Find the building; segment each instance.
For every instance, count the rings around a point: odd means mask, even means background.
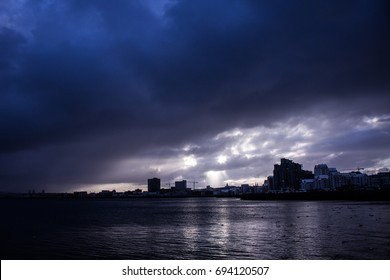
[[[352,184],[359,187],[367,187],[369,184],[369,176],[366,174],[358,172],[352,172]]]
[[[341,173],[336,170],[338,169],[334,168],[329,168],[329,185],[331,189],[331,190],[335,190],[341,187]]]
[[[185,180],[181,180],[183,181],[175,181],[175,190],[178,191],[186,191],[187,187],[187,181]]]
[[[148,192],[160,192],[161,186],[161,180],[158,178],[151,178],[153,179],[148,179]]]
[[[341,177],[340,178],[340,187],[343,188],[358,188],[365,187],[369,185],[369,178],[367,174],[364,174],[360,172],[351,172],[349,173],[340,173]]]
[[[98,196],[101,197],[107,198],[108,197],[112,197],[112,192],[108,190],[102,190],[99,194],[98,192]]]
[[[329,170],[328,166],[325,164],[319,164],[314,166],[314,190],[328,190],[330,189]]]
[[[303,190],[310,191],[315,190],[315,182],[314,184],[315,180],[313,179],[302,179],[301,182],[301,190]]]
[[[314,179],[314,189],[317,190],[329,190],[331,189],[330,184],[329,175],[316,175]]]
[[[301,186],[301,179],[306,179],[304,175],[308,172],[303,172],[301,164],[295,163],[291,160],[282,158],[280,164],[275,164],[273,174],[273,190],[279,191],[294,190],[299,190]]]
[[[87,191],[76,191],[73,193],[74,197],[79,198],[84,198],[88,196],[88,195]]]
[[[317,164],[319,165],[315,165],[314,170],[314,176],[328,175],[329,177],[329,169],[327,165],[325,164]]]
[[[340,173],[337,169],[333,167],[329,167],[325,164],[317,164],[314,168],[315,189],[320,190],[328,190],[332,191],[348,185],[365,186],[367,180],[364,174],[357,175],[350,173]]]
[[[302,170],[301,173],[301,179],[314,179],[314,175],[312,171],[304,170]]]
[[[390,188],[390,172],[380,172],[377,174],[369,176],[370,180],[370,185],[373,186],[381,188]]]
[[[273,176],[268,176],[266,180],[264,182],[263,186],[265,190],[272,191],[274,190],[274,181]]]
[[[248,184],[242,184],[241,187],[241,194],[253,193],[254,192],[254,188],[252,187]]]

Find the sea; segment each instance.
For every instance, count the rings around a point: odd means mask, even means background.
[[[157,259],[161,260],[210,259],[230,259],[275,260],[292,259],[296,260],[339,259],[353,260],[358,259],[390,259],[390,202],[320,201],[246,201],[235,198],[150,198],[128,199],[0,199],[1,226],[0,235],[0,256],[2,260],[10,259],[23,260],[35,259],[46,260],[112,259],[117,260],[127,259],[132,260]]]

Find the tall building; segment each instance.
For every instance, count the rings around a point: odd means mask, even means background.
[[[274,190],[300,190],[301,180],[304,176],[302,175],[306,172],[303,172],[301,164],[295,163],[291,160],[283,158],[281,160],[281,164],[275,164],[274,167],[273,176],[274,180],[273,184]]]
[[[314,170],[314,175],[316,176],[325,175],[329,175],[329,169],[327,165],[325,164],[317,164],[319,165],[315,165]]]
[[[158,178],[151,178],[153,179],[148,179],[148,192],[160,192],[161,186],[161,180]]]
[[[335,190],[341,186],[342,181],[342,177],[340,173],[341,172],[338,172],[336,168],[330,167],[329,167],[325,164],[317,164],[319,165],[315,165],[314,169],[315,189],[318,190]]]
[[[335,190],[339,188],[340,188],[341,184],[341,173],[336,170],[338,169],[334,168],[329,168],[329,185],[331,189],[331,190]]]
[[[187,188],[187,181],[185,180],[181,180],[183,181],[175,181],[175,187],[176,191],[185,191]]]
[[[330,186],[329,173],[329,169],[327,165],[325,164],[317,164],[319,165],[315,165],[314,170],[315,187],[313,187],[317,190],[327,190],[331,189]]]

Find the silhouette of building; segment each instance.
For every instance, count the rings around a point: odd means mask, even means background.
[[[299,190],[301,186],[301,179],[312,179],[314,174],[310,171],[302,170],[302,164],[295,163],[291,160],[282,157],[280,165],[275,163],[273,173],[273,190],[279,191],[294,190]]]
[[[341,184],[341,173],[335,168],[329,168],[328,173],[329,171],[329,185],[331,190],[335,190],[339,188],[340,188]]]
[[[314,179],[314,175],[312,171],[304,170],[302,170],[301,173],[301,179]]]
[[[315,165],[314,170],[314,176],[327,175],[329,175],[329,169],[327,165],[325,164],[317,164],[319,165]]]
[[[369,176],[370,180],[370,185],[373,186],[383,188],[390,188],[390,172],[380,172],[377,174]]]
[[[103,197],[107,198],[108,197],[112,197],[112,192],[108,190],[102,190],[99,194],[98,192],[99,197]]]
[[[175,190],[178,191],[185,191],[187,188],[187,181],[185,180],[181,180],[183,181],[175,181]]]
[[[241,184],[241,194],[253,193],[254,192],[254,188],[248,184]]]
[[[274,183],[273,176],[268,176],[266,180],[264,182],[263,186],[265,190],[273,191],[274,189]]]
[[[160,192],[161,186],[161,180],[158,178],[151,178],[153,179],[148,179],[148,192]]]
[[[302,179],[301,182],[301,190],[310,191],[315,190],[315,180],[313,179]]]
[[[330,186],[329,173],[329,169],[327,165],[325,164],[319,164],[314,166],[314,189],[319,190],[327,190],[331,189]]]
[[[354,172],[344,173],[340,173],[340,187],[345,189],[356,188],[364,187],[368,186],[370,181],[368,175],[362,173],[358,171]]]
[[[88,196],[88,195],[87,191],[76,191],[73,193],[74,197],[79,198],[83,198]]]

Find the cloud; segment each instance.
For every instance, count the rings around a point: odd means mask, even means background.
[[[374,167],[389,158],[388,139],[389,68],[388,5],[386,1],[306,1],[299,3],[284,1],[233,1],[116,1],[115,5],[102,1],[5,1],[0,8],[0,188],[4,190],[25,190],[29,185],[55,189],[59,184],[72,186],[129,182],[139,185],[151,176],[165,177],[167,181],[181,177],[208,179],[212,173],[214,183],[261,179],[272,172],[272,166],[281,156],[288,156],[310,167],[322,160],[345,166],[360,164]]]

